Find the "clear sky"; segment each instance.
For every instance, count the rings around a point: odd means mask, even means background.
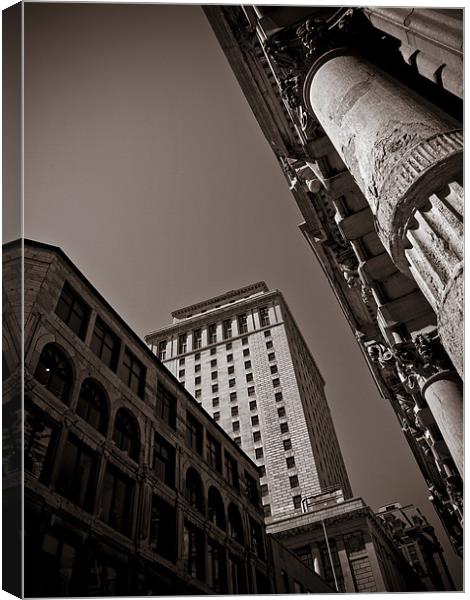
[[[457,584],[461,584],[460,561],[452,552],[429,500],[426,487],[390,406],[379,395],[340,308],[310,248],[297,228],[302,219],[273,155],[200,8],[196,6],[67,4],[25,4],[25,236],[60,246],[140,336],[169,323],[171,310],[261,280],[282,291],[326,381],[326,392],[354,493],[375,508],[396,501],[418,505],[436,528]]]

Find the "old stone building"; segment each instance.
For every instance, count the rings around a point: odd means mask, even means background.
[[[257,466],[212,419],[119,316],[60,249],[36,242],[24,241],[24,376],[24,594],[31,597],[74,596],[262,593],[289,591],[324,592],[333,590],[273,537],[266,535]],[[21,243],[12,243],[3,248],[4,282],[4,411],[4,514],[17,542],[20,530],[17,499],[21,476],[21,406],[19,402],[22,357],[21,336]]]
[[[439,9],[379,8],[335,8],[280,6],[207,6],[204,10],[268,142],[276,156],[305,222],[299,227],[322,266],[382,396],[390,402],[428,486],[432,502],[457,553],[462,552],[462,483],[463,461],[462,337],[463,219],[462,158],[462,10]]]
[[[324,390],[324,381],[281,293],[276,290],[269,290],[263,281],[172,312],[173,324],[147,335],[146,341],[207,411],[258,465],[261,477],[261,492],[267,522],[293,512],[301,513],[301,499],[319,494],[330,489],[342,489],[345,496],[350,497],[352,493]]]

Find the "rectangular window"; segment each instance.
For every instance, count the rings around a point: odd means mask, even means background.
[[[278,387],[280,386],[280,382],[279,378],[276,378],[272,380],[273,386],[274,387]]]
[[[230,379],[229,382],[229,387],[235,387],[236,382],[235,379]]]
[[[247,321],[247,314],[243,314],[238,316],[238,330],[239,336],[248,332]]]
[[[266,342],[266,348],[269,349],[273,348],[273,342],[270,340]]]
[[[287,457],[286,460],[286,464],[288,469],[296,467],[295,466],[295,459],[292,455],[292,457]]]
[[[285,433],[289,431],[288,423],[286,421],[285,423],[281,423],[280,426],[281,433]]]
[[[255,395],[255,388],[252,386],[251,386],[247,388],[247,392],[249,397],[251,397]]]
[[[175,481],[175,465],[176,455],[175,448],[162,437],[158,434],[156,432],[154,437],[153,460],[153,469],[157,477],[164,483],[174,489]]]
[[[244,365],[245,367],[245,369],[251,369],[251,361],[245,361]]]
[[[263,458],[264,454],[263,448],[256,448],[255,451],[255,455],[256,459],[260,459]]]
[[[181,354],[186,353],[187,349],[187,335],[188,334],[184,333],[179,335],[178,342],[178,354]]]
[[[214,412],[213,414],[213,418],[215,421],[219,421],[220,419],[220,412]]]
[[[205,579],[205,562],[204,539],[204,533],[192,524],[185,520],[184,522],[183,545],[183,553],[184,569],[187,574],[194,578],[204,581]]]
[[[256,410],[257,406],[257,405],[256,401],[250,401],[249,406],[250,410]]]
[[[49,484],[50,477],[53,465],[59,431],[58,427],[44,414],[38,411],[36,407],[30,406],[25,398],[24,431],[24,468],[35,477],[45,484]],[[4,428],[7,420],[5,412],[3,418]]]
[[[228,375],[230,375],[234,374],[234,366],[229,366],[228,369]]]
[[[184,358],[180,358],[179,361],[179,365],[181,366],[185,364],[185,358],[183,357]]]
[[[176,429],[176,414],[177,402],[176,398],[162,383],[158,382],[156,398],[156,416],[161,419],[171,427],[171,428]]]
[[[201,383],[201,376],[197,376],[196,378],[195,376],[195,386],[200,385]]]
[[[268,504],[264,505],[263,506],[264,516],[266,517],[270,517],[271,515],[271,506]]]
[[[126,535],[130,534],[132,508],[134,489],[134,482],[123,473],[111,466],[108,466],[105,474],[103,487],[102,502],[102,517],[105,522],[115,529]]]
[[[261,327],[265,327],[270,325],[269,315],[268,308],[266,307],[262,307],[259,309],[260,323]]]
[[[96,481],[98,466],[98,458],[95,453],[81,442],[74,436],[70,434],[65,444],[62,454],[60,467],[56,487],[57,492],[82,508],[88,512],[92,512],[96,488]]]
[[[212,359],[210,365],[211,363],[211,368],[213,368],[217,366],[217,359]]]
[[[286,414],[286,410],[284,406],[278,408],[278,416],[280,417],[284,417]]]
[[[210,351],[210,355],[216,355],[217,349],[218,348],[211,348]]]
[[[270,330],[266,330],[265,332],[264,330],[264,335],[265,337],[269,337],[271,336],[271,332]]]
[[[295,488],[299,486],[298,476],[296,475],[292,476],[290,476],[289,479],[290,486],[291,488]]]
[[[224,320],[223,323],[223,338],[224,340],[228,339],[232,337],[232,323],[230,319],[228,320]]]
[[[191,413],[187,410],[186,417],[186,445],[191,448],[199,454],[202,455],[203,443],[203,428],[197,419],[195,419]]]
[[[201,390],[202,389],[196,389],[195,392],[195,398],[197,399],[201,398],[202,393]]]
[[[233,360],[233,356],[232,354],[228,354],[227,357],[227,362],[232,362]]]
[[[213,371],[211,374],[211,378],[212,380],[216,380],[218,377],[218,373],[217,371]]]
[[[299,495],[295,495],[297,496],[293,496],[293,500],[294,508],[296,509],[300,509],[301,507],[301,496]]]
[[[250,352],[249,348],[247,348],[243,350],[243,356],[246,357],[250,355]]]
[[[256,415],[251,417],[251,422],[252,426],[256,426],[259,425],[259,419],[258,415]]]
[[[81,297],[75,291],[68,282],[65,282],[55,312],[62,320],[82,341],[85,337],[90,315],[90,308]]]
[[[185,374],[185,370],[184,369],[180,369],[182,370],[179,370],[178,376],[180,379],[184,378]]]
[[[126,347],[123,360],[122,367],[123,380],[129,387],[132,391],[142,398],[144,397],[145,381],[145,368],[143,365],[127,347]]]
[[[265,476],[266,474],[266,469],[265,465],[260,465],[259,467],[258,465],[258,469],[259,477],[261,478]]]
[[[219,399],[218,397],[214,397],[212,400],[212,404],[214,408],[215,407],[219,406]]]
[[[202,331],[201,329],[197,329],[193,331],[193,350],[200,349],[202,345]]]
[[[291,439],[284,439],[283,442],[284,450],[290,450],[292,447]]]
[[[207,583],[212,590],[217,594],[226,594],[228,590],[227,585],[227,578],[225,552],[224,548],[218,543],[216,541],[209,538],[207,546],[208,550],[208,578]]]
[[[227,452],[224,453],[225,472],[227,481],[231,487],[236,488],[234,489],[239,489],[238,466],[237,461]]]
[[[207,461],[211,467],[219,472],[222,472],[222,459],[221,444],[216,440],[209,434],[207,434]]]
[[[234,416],[238,416],[238,408],[237,406],[233,406],[231,409],[231,415]]]
[[[237,392],[231,392],[230,395],[230,401],[232,402],[237,400]]]
[[[262,498],[263,497],[267,496],[269,492],[267,483],[260,486],[261,494]]]
[[[176,512],[174,508],[155,495],[153,495],[152,500],[150,527],[150,548],[156,553],[175,563],[177,556],[177,547],[176,543],[177,539],[176,528]]]
[[[197,354],[196,352],[194,356],[195,360],[195,361],[199,361],[201,357],[201,356],[200,352],[197,352]]]
[[[226,350],[231,350],[232,348],[232,343],[230,342],[226,344]]]
[[[253,432],[253,438],[254,442],[257,442],[261,440],[261,433],[260,431],[257,431]]]
[[[232,588],[232,594],[236,595],[241,594],[246,594],[248,590],[247,585],[246,572],[245,567],[245,563],[244,559],[236,557],[230,553],[229,556],[229,575],[231,580]]]
[[[253,373],[248,373],[246,376],[246,381],[248,382],[252,382],[253,380]]]
[[[163,340],[159,342],[158,347],[158,358],[163,361],[166,359],[167,341],[168,340]]]
[[[240,425],[239,421],[235,421],[232,423],[232,427],[233,431],[239,431],[240,429]]]
[[[208,327],[208,344],[212,344],[217,342],[217,333],[216,324],[210,324]]]
[[[257,522],[251,517],[249,517],[251,547],[255,554],[259,559],[264,560],[265,558],[265,554],[263,537],[261,525]]]
[[[277,365],[272,365],[271,364],[270,369],[271,374],[276,374],[278,371]]]
[[[282,401],[283,397],[282,392],[276,392],[275,394],[275,398],[276,402]]]
[[[199,364],[195,364],[195,373],[200,373],[201,369],[201,365]]]
[[[273,352],[268,354],[268,361],[270,361],[270,362],[275,360],[275,353]]]
[[[241,437],[235,437],[234,439],[234,443],[240,446],[241,444]]]
[[[248,337],[243,337],[241,341],[242,343],[242,345],[247,345],[248,343]]]
[[[104,322],[99,316],[96,319],[91,342],[91,350],[100,358],[102,362],[112,370],[115,371],[117,367],[117,363],[121,344],[120,340],[108,326]]]
[[[218,384],[213,384],[211,390],[212,388],[212,393],[217,393],[218,391]]]
[[[245,470],[245,478],[247,493],[249,499],[252,504],[257,507],[259,506],[259,502],[258,485],[256,479],[252,478]]]

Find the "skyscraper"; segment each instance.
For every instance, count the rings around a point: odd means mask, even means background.
[[[146,342],[188,390],[259,466],[264,509],[268,523],[302,510],[302,500],[335,489],[342,489],[345,498],[351,497],[352,493],[324,390],[324,380],[279,290],[270,290],[263,281],[172,312],[173,323],[146,336]]]

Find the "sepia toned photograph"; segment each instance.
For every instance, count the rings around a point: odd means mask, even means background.
[[[464,363],[463,218],[463,7],[327,6],[289,3],[268,5],[30,1],[5,6],[2,12],[3,90],[3,285],[2,370],[3,392],[3,590],[19,598],[463,592]]]

